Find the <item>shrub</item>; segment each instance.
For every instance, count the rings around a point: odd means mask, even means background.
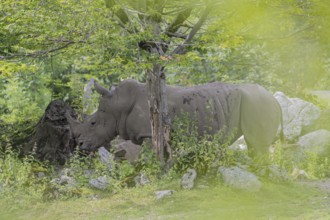
[[[183,114],[173,121],[173,127],[174,131],[172,135],[172,140],[171,142],[173,150],[173,156],[174,164],[173,168],[177,173],[181,173],[185,172],[189,168],[195,168],[199,174],[205,174],[217,168],[221,165],[226,166],[232,165],[236,163],[235,154],[234,150],[230,149],[228,143],[223,143],[223,135],[222,130],[213,136],[207,135],[200,137],[198,135],[197,127],[187,114]]]
[[[18,153],[10,148],[7,148],[4,152],[0,152],[0,183],[3,188],[2,192],[5,196],[14,197],[18,195],[22,192],[32,197],[37,198],[41,198],[44,190],[47,186],[47,184],[50,180],[50,176],[53,171],[46,163],[41,163],[37,161],[30,156],[21,159],[18,157]]]
[[[273,162],[279,166],[290,172],[294,170],[294,168],[298,168],[300,170],[304,170],[308,174],[310,178],[317,179],[328,177],[330,176],[330,163],[328,155],[321,155],[316,153],[304,151],[304,150],[296,147],[296,148],[283,149],[280,143],[277,143],[275,153],[273,158]]]

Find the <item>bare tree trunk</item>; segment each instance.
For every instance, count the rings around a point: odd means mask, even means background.
[[[165,164],[165,153],[168,153],[168,158],[171,162],[172,156],[171,148],[169,143],[170,139],[170,127],[171,121],[168,112],[167,100],[166,91],[166,81],[164,72],[164,68],[160,64],[154,63],[153,65],[153,69],[148,69],[147,72],[148,101],[149,102],[151,122],[152,136],[152,142],[154,147],[156,151],[157,156],[160,161],[162,166],[166,165]]]
[[[170,57],[176,54],[182,54],[186,52],[185,48],[190,43],[205,21],[214,4],[210,2],[204,10],[196,24],[191,29],[188,35],[182,34],[181,28],[190,16],[194,7],[185,5],[183,7],[177,6],[183,10],[178,10],[178,12],[174,18],[165,29],[162,27],[165,21],[164,16],[165,4],[161,1],[155,1],[155,4],[147,4],[146,1],[138,1],[130,5],[136,11],[142,11],[138,16],[130,16],[133,14],[125,7],[121,7],[114,11],[120,26],[126,30],[130,34],[135,34],[139,32],[139,28],[135,27],[132,20],[138,18],[141,24],[148,30],[153,29],[154,38],[142,40],[138,43],[139,48],[148,52],[152,55],[164,56],[167,53]],[[164,67],[158,63],[153,63],[153,69],[146,69],[148,92],[148,99],[150,110],[150,117],[152,133],[152,144],[162,165],[165,165],[165,153],[168,153],[168,158],[170,163],[172,158],[171,148],[169,144],[170,136],[170,125],[171,123],[167,108],[167,99],[166,94]],[[168,47],[174,38],[181,38],[185,40],[170,53]],[[119,6],[114,0],[105,0],[106,7],[111,8],[116,5]]]

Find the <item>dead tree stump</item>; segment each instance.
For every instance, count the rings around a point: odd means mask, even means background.
[[[23,154],[26,155],[31,154],[41,161],[47,160],[52,164],[63,165],[72,154],[75,150],[76,144],[65,115],[65,112],[68,111],[73,118],[77,118],[77,116],[73,109],[67,104],[65,102],[58,100],[50,102],[46,109],[44,114],[36,126],[35,130],[27,144],[23,148]]]

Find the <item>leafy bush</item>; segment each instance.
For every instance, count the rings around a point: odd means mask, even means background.
[[[145,140],[142,146],[139,159],[136,165],[136,172],[142,172],[150,178],[155,178],[161,174],[161,165],[159,160],[158,160],[154,150],[153,150],[150,142],[146,141]]]
[[[187,114],[183,114],[174,120],[173,125],[172,144],[174,165],[173,169],[178,173],[183,173],[189,168],[195,168],[199,174],[205,174],[212,171],[213,167],[217,169],[220,165],[229,166],[235,164],[237,160],[234,150],[230,149],[228,143],[223,143],[223,135],[221,131],[214,136],[206,135],[201,138],[198,135],[197,127]]]
[[[22,159],[18,158],[18,153],[10,148],[7,148],[4,152],[0,152],[0,184],[3,189],[1,190],[4,195],[10,197],[14,197],[18,195],[23,192],[28,195],[35,198],[41,198],[44,191],[50,179],[50,174],[54,171],[47,164],[38,162],[31,157],[26,157]]]
[[[273,163],[274,163],[283,168],[289,172],[291,172],[295,169],[303,170],[307,173],[310,178],[317,179],[321,179],[326,177],[330,177],[330,163],[328,155],[321,155],[316,153],[303,151],[302,149],[294,147],[286,149],[283,149],[280,143],[277,143],[275,153],[273,159]]]

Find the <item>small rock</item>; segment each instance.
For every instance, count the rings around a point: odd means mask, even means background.
[[[64,169],[60,170],[60,174],[58,175],[63,176],[71,176],[75,173],[74,172],[71,168],[62,168]]]
[[[88,170],[84,170],[83,173],[85,177],[89,179],[90,178],[95,174],[95,170],[91,169],[86,169]]]
[[[237,151],[243,151],[247,150],[247,145],[245,141],[244,136],[242,136],[239,138],[233,143],[228,147],[229,149]]]
[[[199,189],[207,189],[210,187],[208,185],[200,184],[196,187]]]
[[[176,191],[172,190],[163,190],[161,191],[157,191],[155,192],[156,196],[156,197],[158,200],[171,195]]]
[[[58,198],[62,196],[70,196],[75,195],[80,196],[80,191],[78,187],[74,178],[64,175],[63,175],[58,178],[55,178],[50,181],[50,186],[52,190],[52,193],[50,194],[56,198]]]
[[[105,176],[101,176],[95,179],[91,179],[89,182],[92,187],[102,190],[104,190],[109,186],[110,182],[110,178]]]
[[[282,168],[276,165],[271,165],[267,167],[267,177],[276,182],[281,182],[288,181],[289,179],[289,177],[285,169]]]
[[[295,167],[292,172],[291,175],[293,179],[308,179],[310,178],[306,171],[298,169],[299,168]]]
[[[181,180],[181,184],[182,188],[187,189],[192,189],[194,186],[194,182],[197,176],[197,173],[195,169],[188,169],[186,173],[182,176]]]
[[[76,183],[75,179],[66,175],[63,175],[58,178],[55,178],[50,181],[51,183],[59,185],[65,185],[74,186]]]
[[[297,145],[301,147],[305,151],[311,152],[319,154],[327,154],[330,148],[330,131],[323,129],[320,130],[314,131],[305,135],[300,137],[297,143]]]
[[[90,200],[99,200],[100,198],[100,196],[96,194],[91,194],[93,195],[89,195],[86,197]]]
[[[44,178],[46,176],[44,172],[38,172],[37,175],[38,178]]]
[[[234,188],[246,190],[251,191],[258,191],[261,187],[261,183],[255,175],[238,167],[219,167],[219,173],[221,173],[222,178],[225,184],[226,185]]]
[[[141,173],[135,177],[134,180],[137,186],[138,185],[142,186],[146,185],[150,183],[150,180],[142,173]]]
[[[112,170],[112,166],[114,159],[113,155],[110,154],[109,151],[107,151],[105,147],[101,146],[103,147],[98,148],[98,151],[101,161],[106,164],[109,170]]]

